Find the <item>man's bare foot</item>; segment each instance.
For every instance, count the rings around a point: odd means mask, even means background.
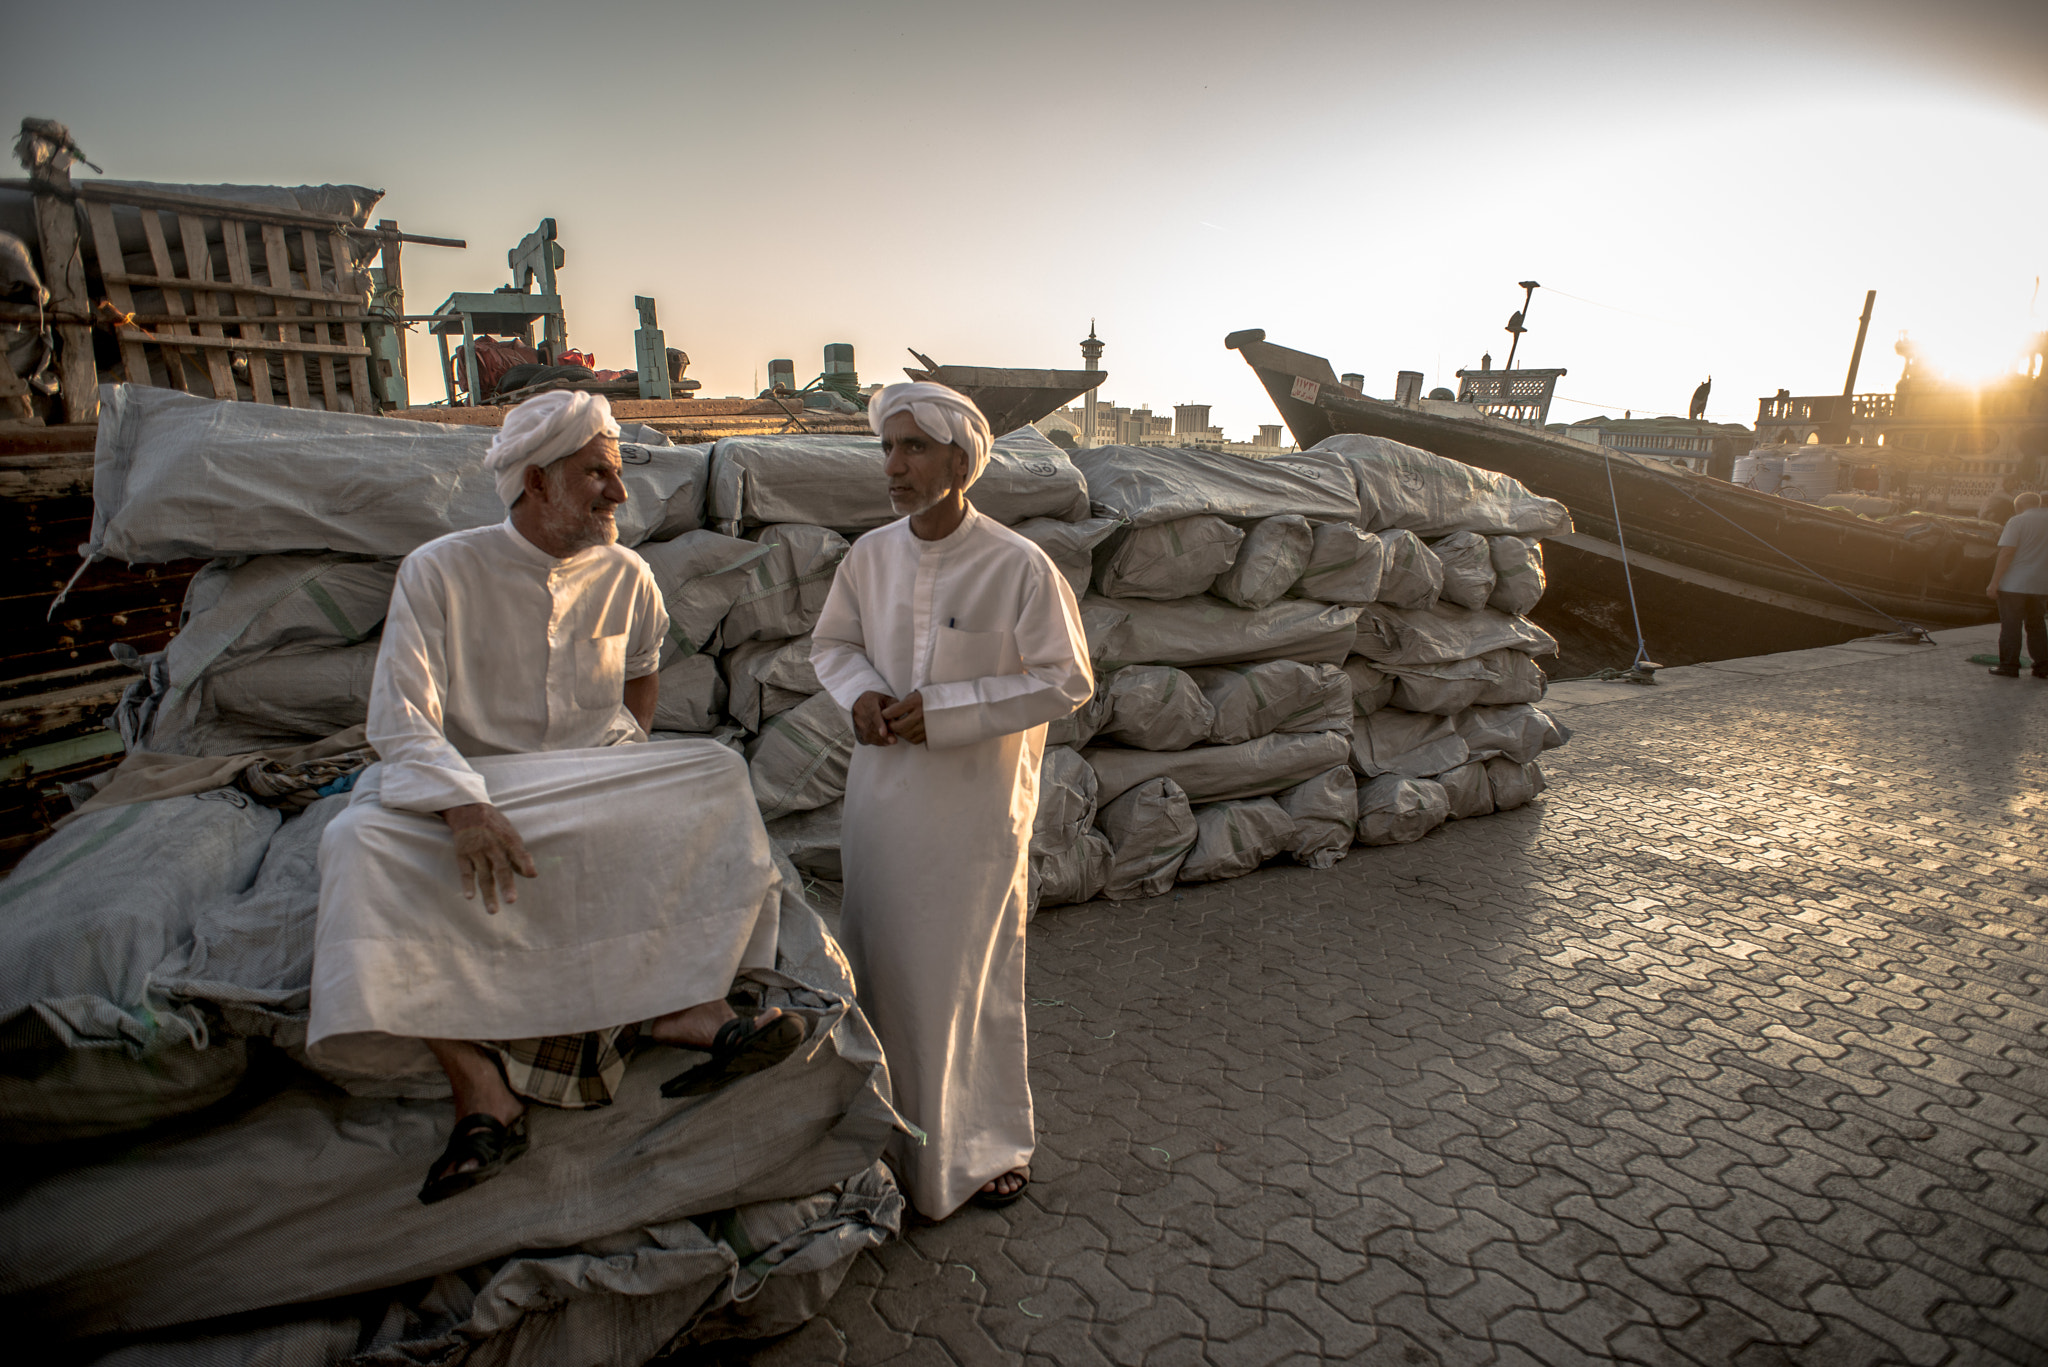
[[[649,1023],[648,1034],[659,1043],[702,1050],[711,1050],[720,1027],[736,1018],[736,1014],[727,1001],[720,999],[689,1007],[657,1018]],[[756,1027],[771,1023],[782,1014],[779,1008],[770,1007],[755,1016]]]
[[[972,1199],[975,1204],[987,1207],[1001,1207],[1014,1203],[1022,1194],[1029,1183],[1029,1167],[1020,1167],[998,1176],[979,1188]]]

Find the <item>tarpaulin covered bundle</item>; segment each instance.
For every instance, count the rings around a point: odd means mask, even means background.
[[[850,534],[883,526],[898,518],[889,501],[879,438],[835,434],[722,438],[711,447],[707,524],[734,536],[747,526],[807,522]],[[995,439],[987,468],[969,492],[977,510],[1007,525],[1043,516],[1076,522],[1089,517],[1088,493],[1082,476],[1064,451],[1027,427]]]
[[[1217,596],[1242,608],[1256,609],[1265,607],[1289,592],[1299,581],[1307,569],[1314,547],[1314,533],[1305,517],[1285,513],[1253,522],[1233,563],[1216,578],[1213,588]]]
[[[1110,714],[1097,733],[1098,737],[1143,750],[1176,751],[1210,740],[1216,717],[1215,709],[1201,687],[1185,672],[1169,666],[1133,665],[1116,671],[1098,684],[1110,698]]]
[[[1068,582],[1077,599],[1084,595],[1094,574],[1094,553],[1122,524],[1121,519],[1110,517],[1091,517],[1076,522],[1043,516],[1019,522],[1012,529],[1044,550]]]
[[[1233,745],[1276,732],[1339,731],[1349,729],[1353,706],[1351,681],[1340,667],[1330,664],[1309,665],[1288,659],[1245,664],[1201,667],[1189,672],[1214,710],[1214,720],[1207,739],[1216,744]]]
[[[1186,666],[1287,659],[1310,663],[1339,663],[1352,651],[1360,609],[1286,598],[1260,610],[1247,610],[1208,596],[1164,602],[1091,596],[1082,603],[1091,654],[1098,670],[1111,670],[1134,663]]]
[[[1408,843],[1420,839],[1448,819],[1448,801],[1444,787],[1433,780],[1413,778],[1387,772],[1365,784],[1360,791],[1360,842],[1369,845]]]
[[[1443,664],[1477,657],[1504,647],[1535,656],[1555,653],[1556,639],[1532,622],[1487,608],[1471,610],[1444,603],[1430,609],[1406,610],[1377,604],[1361,609],[1356,622],[1356,651],[1376,663],[1394,666]]]
[[[1402,528],[1429,539],[1466,531],[1529,536],[1555,535],[1571,530],[1570,516],[1562,503],[1536,495],[1510,477],[1457,462],[1389,439],[1355,434],[1338,434],[1324,439],[1304,454],[1343,459],[1352,470],[1359,506],[1358,520],[1372,530]]]
[[[1115,900],[1161,895],[1171,887],[1198,833],[1188,796],[1170,777],[1154,777],[1129,788],[1101,806],[1097,823],[1114,851],[1101,894]]]
[[[437,1332],[465,1323],[468,1338],[549,1333],[550,1313],[578,1305],[613,1332],[645,1321],[649,1296],[683,1298],[661,1303],[663,1343],[719,1307],[744,1317],[732,1297],[759,1278],[761,1249],[740,1250],[733,1229],[830,1232],[829,1211],[731,1213],[705,1222],[702,1241],[674,1223],[767,1202],[808,1199],[844,1184],[827,1204],[868,1232],[837,1247],[828,1265],[788,1249],[791,1272],[842,1271],[853,1253],[894,1231],[901,1208],[874,1162],[896,1123],[879,1045],[855,1006],[842,957],[799,890],[796,871],[781,863],[778,968],[745,972],[741,985],[761,1002],[803,1015],[812,1028],[807,1043],[786,1063],[711,1096],[673,1101],[659,1096],[660,1081],[692,1060],[691,1051],[652,1048],[633,1060],[612,1106],[576,1112],[534,1111],[530,1154],[454,1206],[423,1208],[414,1197],[419,1178],[445,1142],[453,1117],[446,1103],[346,1095],[304,1074],[280,1057],[244,1107],[209,1124],[171,1125],[128,1146],[116,1160],[42,1171],[0,1199],[0,1239],[11,1252],[0,1272],[0,1300],[17,1326],[70,1337],[147,1332],[235,1314],[371,1292],[471,1268],[476,1299]],[[249,918],[281,912],[309,923],[318,889],[309,862],[290,854],[298,879],[290,893],[230,925],[198,917],[225,963],[207,963],[192,927],[161,918],[168,976],[217,1022],[303,1022],[305,980],[279,983],[309,968],[310,925],[283,936]],[[106,812],[105,818],[172,821],[195,836],[228,818],[198,809],[230,805],[176,799]],[[159,950],[133,933],[97,954],[137,965]],[[817,1285],[800,1301],[814,1309],[831,1286]],[[552,1288],[539,1298],[516,1293],[523,1285]],[[401,1339],[433,1339],[431,1322]],[[711,1258],[670,1257],[691,1247]],[[281,1026],[268,1038],[291,1046]]]
[[[1318,520],[1359,521],[1359,502],[1349,460],[1311,450],[1256,460],[1193,448],[1159,448],[1110,445],[1074,452],[1074,462],[1086,479],[1088,499],[1096,515],[1119,517],[1138,528],[1200,515],[1243,521],[1290,514]]]
[[[137,563],[301,551],[334,551],[380,557],[398,557],[448,532],[501,522],[506,509],[482,460],[498,429],[203,399],[177,391],[127,385],[104,386],[94,463],[95,517],[85,555]],[[710,447],[674,445],[653,429],[624,424],[620,449],[629,500],[616,513],[620,541],[628,546],[671,537],[702,525]]]
[[[1197,837],[1178,874],[1181,881],[1194,882],[1211,881],[1242,876],[1289,849],[1294,839],[1293,820],[1280,804],[1268,796],[1208,804],[1195,811]]]
[[[1160,777],[1171,777],[1193,802],[1206,802],[1270,795],[1346,761],[1350,740],[1345,732],[1329,731],[1298,734],[1273,734],[1238,745],[1201,746],[1178,752],[1157,752],[1094,745],[1081,753],[1098,775],[1098,801],[1105,805],[1131,788]]]
[[[1232,567],[1247,533],[1218,517],[1200,515],[1136,528],[1113,541],[1094,577],[1095,589],[1104,596],[1119,599],[1175,600],[1205,594],[1221,574]]]
[[[1358,783],[1350,768],[1338,765],[1307,781],[1276,793],[1275,799],[1294,825],[1288,851],[1296,862],[1316,869],[1327,869],[1346,856],[1354,840],[1358,819]]]

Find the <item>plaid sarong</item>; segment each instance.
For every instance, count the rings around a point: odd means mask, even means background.
[[[569,1110],[610,1105],[641,1027],[638,1022],[597,1031],[517,1040],[479,1042],[481,1047],[498,1061],[511,1091],[528,1100]]]

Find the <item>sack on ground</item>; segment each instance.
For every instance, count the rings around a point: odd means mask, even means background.
[[[1282,659],[1313,663],[1339,663],[1351,652],[1360,608],[1334,606],[1299,600],[1283,600],[1256,611],[1239,608],[1210,596],[1173,601],[1111,600],[1092,595],[1081,604],[1092,657],[1101,672],[1134,663],[1169,664],[1182,667]]]
[[[1556,653],[1556,639],[1526,618],[1512,617],[1489,608],[1470,610],[1443,603],[1429,610],[1406,610],[1378,603],[1359,610],[1355,651],[1376,663],[1395,666],[1443,664],[1477,657],[1498,649],[1512,649],[1539,656]]]
[[[1358,819],[1358,781],[1348,764],[1334,767],[1307,781],[1279,793],[1274,797],[1293,823],[1293,839],[1288,851],[1298,863],[1314,869],[1327,869],[1347,855],[1355,837]]]
[[[789,710],[823,689],[811,663],[811,636],[807,634],[784,641],[749,641],[730,650],[720,660],[731,699],[727,705],[732,716],[751,731],[758,732],[768,719]]]
[[[1094,517],[1072,522],[1042,516],[1020,522],[1011,529],[1043,549],[1068,582],[1077,600],[1086,593],[1094,573],[1094,550],[1122,525],[1120,518]]]
[[[727,686],[713,657],[707,654],[691,654],[678,657],[659,672],[653,730],[698,734],[708,733],[723,721],[727,702]]]
[[[1340,666],[1329,664],[1308,665],[1286,659],[1248,664],[1200,667],[1190,672],[1214,710],[1214,722],[1207,738],[1215,744],[1233,745],[1276,732],[1336,731],[1350,729],[1353,705],[1351,680]]]
[[[1245,535],[1234,562],[1215,579],[1213,591],[1217,596],[1246,609],[1260,609],[1280,599],[1300,578],[1307,567],[1315,537],[1306,519],[1296,513],[1265,518],[1253,525]]]
[[[1216,578],[1234,562],[1246,533],[1217,517],[1195,516],[1127,531],[1104,550],[1094,580],[1097,592],[1112,598],[1162,600],[1189,598],[1207,592]]]
[[[1389,667],[1385,674],[1395,682],[1390,705],[1407,711],[1452,716],[1471,706],[1494,682],[1494,674],[1481,660],[1466,660],[1439,665]]]
[[[809,633],[820,614],[837,567],[849,548],[845,538],[819,525],[787,524],[762,527],[752,535],[769,552],[747,568],[750,583],[726,615],[719,636],[727,649],[748,641],[785,639]]]
[[[752,787],[764,820],[819,808],[843,796],[855,738],[850,719],[828,692],[819,692],[792,709],[766,721],[760,734],[746,749]]]
[[[1415,534],[1402,530],[1390,530],[1379,534],[1386,549],[1385,561],[1379,588],[1379,601],[1400,608],[1427,610],[1439,600],[1443,583],[1443,566],[1435,553]]]
[[[1429,538],[1466,530],[1485,534],[1550,535],[1571,530],[1570,516],[1560,502],[1535,495],[1513,478],[1460,463],[1389,439],[1355,434],[1337,434],[1316,444],[1309,453],[1342,456],[1351,466],[1359,497],[1361,523],[1373,529],[1403,528]]]
[[[768,823],[766,828],[771,841],[796,869],[810,877],[836,882],[843,880],[841,856],[841,820],[844,799],[837,799],[820,807],[782,816]]]
[[[1077,751],[1060,745],[1046,748],[1040,767],[1038,802],[1030,842],[1032,856],[1050,855],[1073,845],[1093,824],[1097,807],[1098,782],[1095,772]]]
[[[1109,717],[1111,699],[1102,685],[1102,675],[1098,673],[1096,687],[1090,698],[1074,711],[1048,724],[1045,743],[1048,748],[1062,746],[1080,749],[1086,746]]]
[[[1518,703],[1534,703],[1541,700],[1547,691],[1547,674],[1532,656],[1509,647],[1484,653],[1479,659],[1489,672],[1491,682],[1474,701],[1476,705],[1502,705]]]
[[[1349,463],[1341,457],[1312,452],[1292,453],[1257,460],[1194,448],[1157,448],[1137,446],[1103,446],[1075,452],[1073,461],[1086,478],[1088,497],[1096,514],[1122,517],[1140,528],[1201,514],[1244,520],[1287,514],[1339,521],[1355,521],[1359,507]]]
[[[1443,579],[1441,599],[1463,607],[1475,609],[1487,606],[1497,584],[1488,538],[1473,532],[1460,532],[1436,540],[1430,547],[1442,566]]]
[[[1485,766],[1495,810],[1506,811],[1525,805],[1547,786],[1539,764],[1535,762],[1519,763],[1504,756],[1487,761]]]
[[[1177,877],[1184,882],[1214,881],[1242,876],[1289,849],[1294,839],[1293,821],[1279,803],[1269,797],[1209,804],[1195,811],[1197,838]]]
[[[719,626],[734,604],[757,583],[748,568],[772,553],[763,545],[702,529],[689,531],[672,539],[643,545],[636,550],[648,563],[670,619],[670,631],[662,646],[662,664],[669,664],[677,655],[716,650]]]
[[[1484,761],[1472,760],[1436,775],[1436,781],[1444,788],[1447,804],[1447,815],[1451,820],[1489,815],[1494,809],[1490,784]]]
[[[1117,900],[1161,895],[1170,889],[1196,838],[1197,828],[1187,794],[1170,778],[1158,777],[1136,785],[1101,807],[1096,823],[1113,848],[1112,861],[1100,895]]]
[[[1535,761],[1543,750],[1563,745],[1571,734],[1548,714],[1530,704],[1498,707],[1474,707],[1456,719],[1457,730],[1466,743],[1474,760],[1484,760],[1503,757],[1519,763]]]
[[[1108,837],[1091,825],[1063,848],[1034,854],[1030,857],[1028,882],[1031,909],[1087,902],[1102,894],[1111,876],[1115,862],[1115,851]]]
[[[1155,752],[1109,747],[1090,747],[1082,755],[1097,772],[1098,802],[1104,805],[1130,789],[1157,778],[1170,777],[1192,802],[1207,802],[1270,795],[1345,762],[1349,753],[1348,737],[1340,732],[1274,734],[1231,746],[1199,746],[1182,752]]]
[[[1496,577],[1496,584],[1487,601],[1487,606],[1512,615],[1526,615],[1538,605],[1547,587],[1540,540],[1511,536],[1489,537],[1489,555]]]
[[[1349,522],[1326,522],[1314,527],[1311,554],[1300,578],[1288,591],[1288,596],[1336,604],[1366,604],[1377,600],[1387,557],[1387,545],[1380,537]]]
[[[1359,843],[1371,846],[1409,843],[1422,838],[1447,820],[1448,804],[1444,788],[1437,782],[1388,773],[1369,781],[1360,789]]]
[[[1109,696],[1109,715],[1095,737],[1146,750],[1179,751],[1208,740],[1216,718],[1215,710],[1194,679],[1187,673],[1171,666],[1131,665],[1118,670],[1097,687]]]
[[[1368,779],[1390,773],[1413,778],[1429,777],[1466,762],[1470,751],[1451,718],[1386,708],[1355,724],[1349,749],[1353,766]]]

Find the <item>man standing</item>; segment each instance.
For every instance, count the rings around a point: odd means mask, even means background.
[[[915,1207],[930,1219],[944,1219],[968,1200],[1004,1206],[1023,1193],[1035,1140],[1028,1078],[1024,1001],[1027,858],[1046,723],[1071,712],[1092,694],[1093,680],[1077,606],[1065,578],[1038,547],[975,511],[965,494],[988,463],[992,434],[973,401],[943,385],[890,385],[870,403],[870,424],[881,438],[891,503],[903,518],[857,539],[839,570],[813,635],[812,659],[821,683],[853,717],[858,744],[850,766],[841,831],[845,892],[842,933],[863,1007],[885,1047],[898,1109],[923,1132],[920,1143],[899,1139],[891,1160]]]
[[[615,423],[603,397],[552,391],[514,408],[486,458],[510,515],[504,523],[450,534],[416,549],[400,566],[374,674],[366,732],[380,756],[323,836],[308,1048],[313,1062],[346,1075],[402,1080],[440,1067],[455,1095],[456,1124],[419,1197],[432,1204],[490,1178],[527,1149],[525,1102],[576,1108],[609,1103],[636,1037],[709,1052],[709,1061],[670,1080],[665,1095],[702,1094],[786,1058],[804,1038],[803,1021],[773,1009],[742,1021],[725,1000],[740,967],[774,965],[776,939],[773,857],[740,758],[713,742],[642,743],[654,711],[658,652],[669,622],[645,560],[616,544],[615,508],[625,501]]]
[[[2048,679],[2048,577],[2048,512],[2039,493],[2027,492],[2014,497],[2014,513],[2005,525],[1998,542],[1998,556],[1988,589],[1989,596],[1997,603],[2000,619],[1999,664],[1988,672],[2005,678],[2018,676],[2023,625],[2034,678]]]

